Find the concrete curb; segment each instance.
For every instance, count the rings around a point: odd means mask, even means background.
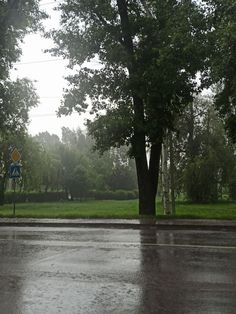
[[[4,227],[8,226],[15,227],[61,227],[74,228],[78,227],[89,228],[105,228],[128,229],[142,229],[146,228],[165,229],[186,229],[217,230],[231,230],[236,231],[236,220],[207,220],[195,219],[197,220],[189,219],[166,219],[162,220],[148,219],[84,219],[42,219],[20,218],[0,218],[0,227]]]

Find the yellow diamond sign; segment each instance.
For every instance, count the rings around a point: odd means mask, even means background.
[[[17,162],[21,159],[21,155],[17,149],[18,148],[14,148],[14,149],[11,154],[11,158],[13,162]]]

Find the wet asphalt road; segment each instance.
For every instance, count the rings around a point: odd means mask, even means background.
[[[84,314],[97,313],[148,313],[195,314],[199,313],[214,314],[236,314],[236,233],[232,232],[187,231],[173,230],[158,231],[154,229],[135,230],[72,228],[64,228],[0,227],[0,314],[51,314],[58,313],[69,314],[80,313]]]

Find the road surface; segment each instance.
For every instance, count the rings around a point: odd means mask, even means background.
[[[236,232],[164,230],[159,231],[155,228],[140,230],[90,228],[0,227],[0,314],[55,314],[59,313],[68,314],[154,313],[187,314],[236,314]]]

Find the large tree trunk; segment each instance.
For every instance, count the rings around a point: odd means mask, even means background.
[[[153,144],[151,148],[150,154],[149,167],[147,161],[146,149],[143,145],[143,154],[136,157],[135,158],[138,183],[139,193],[139,215],[156,215],[156,198],[158,183],[159,172],[159,168],[161,152],[161,143],[159,144]]]

